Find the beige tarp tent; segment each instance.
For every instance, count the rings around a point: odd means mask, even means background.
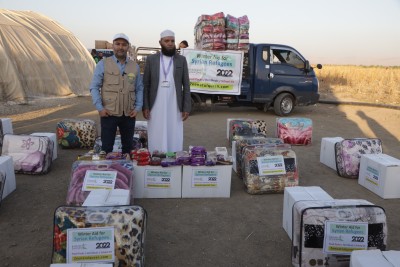
[[[65,29],[52,19],[37,13],[29,11],[16,11],[0,9],[0,102],[11,101],[23,104],[32,98],[69,96],[74,95],[88,95],[90,82],[95,68],[95,64],[89,52],[77,38],[69,31]]]

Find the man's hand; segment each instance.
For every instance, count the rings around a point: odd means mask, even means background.
[[[182,120],[184,121],[189,117],[189,113],[187,112],[182,112]]]
[[[150,118],[150,110],[148,109],[144,109],[143,112],[143,117],[147,120],[151,119]]]
[[[134,110],[132,110],[129,115],[132,119],[133,118],[136,117],[136,116],[138,112]]]
[[[111,115],[111,113],[106,109],[102,109],[104,110],[98,111],[98,112],[101,118],[102,117],[107,117]]]

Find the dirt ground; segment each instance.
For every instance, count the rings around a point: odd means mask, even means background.
[[[243,182],[232,171],[231,198],[167,199],[135,199],[135,204],[141,205],[147,210],[148,218],[145,253],[147,266],[291,266],[291,242],[282,225],[283,194],[251,195],[245,192]],[[400,215],[398,211],[400,199],[385,200],[359,185],[357,180],[341,178],[331,169],[319,162],[321,138],[340,136],[344,138],[363,137],[377,137],[382,140],[384,153],[400,159],[400,110],[376,107],[322,104],[309,107],[296,107],[291,117],[307,117],[313,120],[313,142],[311,146],[297,146],[293,148],[297,156],[300,176],[299,183],[303,186],[320,186],[334,198],[343,199],[365,199],[384,208],[386,212],[389,232],[387,249],[400,251]],[[51,261],[53,216],[55,208],[65,203],[70,176],[70,168],[77,156],[86,150],[60,150],[49,174],[37,176],[16,174],[17,189],[0,203],[0,266],[20,267],[33,266],[42,267],[49,266]],[[227,146],[226,133],[226,118],[249,118],[266,120],[269,130],[269,136],[274,137],[276,115],[271,111],[264,113],[253,108],[230,108],[226,106],[205,107],[194,113],[184,125],[185,131],[184,147],[191,145],[202,145],[211,150],[218,146]],[[15,134],[28,134],[34,132],[55,132],[56,123],[65,118],[88,118],[99,122],[98,114],[94,110],[89,97],[79,97],[64,100],[54,105],[25,105],[3,109],[0,117],[9,117],[13,119],[13,128]],[[144,120],[140,114],[139,120]]]

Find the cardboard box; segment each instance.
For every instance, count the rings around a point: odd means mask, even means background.
[[[173,166],[169,167],[153,166],[145,165],[147,166],[138,166],[134,164],[134,198],[182,198],[182,166]]]
[[[400,198],[400,160],[385,154],[361,154],[359,177],[358,178],[358,183],[363,186],[370,190],[381,197],[385,199],[396,198]]]
[[[58,149],[57,151],[58,145],[57,138],[55,133],[35,132],[37,133],[33,133],[30,135],[37,136],[45,136],[50,138],[53,142],[53,155],[52,160],[55,161],[53,160],[57,159],[58,153]]]
[[[87,197],[82,205],[83,206],[109,206],[126,205],[130,205],[130,190],[124,189],[114,189],[110,190],[104,189],[98,189],[96,190],[92,190]]]
[[[305,200],[333,200],[333,198],[319,186],[297,186],[293,187],[285,187],[284,193],[283,214],[283,227],[286,232],[292,241],[292,234],[293,218],[292,209],[295,202]]]
[[[6,134],[13,134],[12,120],[9,118],[1,118],[0,120],[1,120],[3,135]]]
[[[106,49],[113,49],[112,43],[107,42],[106,45]]]
[[[331,168],[336,171],[335,147],[336,143],[341,141],[344,139],[341,137],[323,137],[321,141],[320,158],[320,162]]]
[[[5,185],[3,191],[2,200],[6,197],[15,190],[16,190],[16,181],[14,169],[13,160],[11,156],[0,156],[0,170],[5,173],[6,177]]]
[[[182,185],[182,198],[217,198],[221,197],[230,198],[231,186],[232,165],[217,165],[215,166],[183,166]]]
[[[107,43],[109,43],[105,40],[95,40],[95,49],[107,49]]]
[[[351,254],[350,263],[350,267],[389,267],[400,266],[400,251],[382,251],[378,249],[373,250],[353,250]]]

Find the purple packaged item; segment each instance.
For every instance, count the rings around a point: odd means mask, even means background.
[[[215,166],[216,165],[215,161],[211,160],[212,159],[207,159],[205,163],[205,166]]]
[[[176,161],[177,165],[188,165],[190,164],[190,160],[191,158],[189,152],[185,151],[177,151],[175,157],[176,155]]]
[[[175,159],[171,158],[163,158],[161,161],[161,166],[164,167],[175,166],[176,164],[176,163]]]
[[[190,165],[193,166],[201,166],[205,165],[206,158],[204,157],[206,156],[196,156],[194,157],[192,156]]]
[[[194,154],[205,154],[206,152],[206,151],[205,147],[201,146],[195,146],[191,148],[191,152],[192,156]]]

